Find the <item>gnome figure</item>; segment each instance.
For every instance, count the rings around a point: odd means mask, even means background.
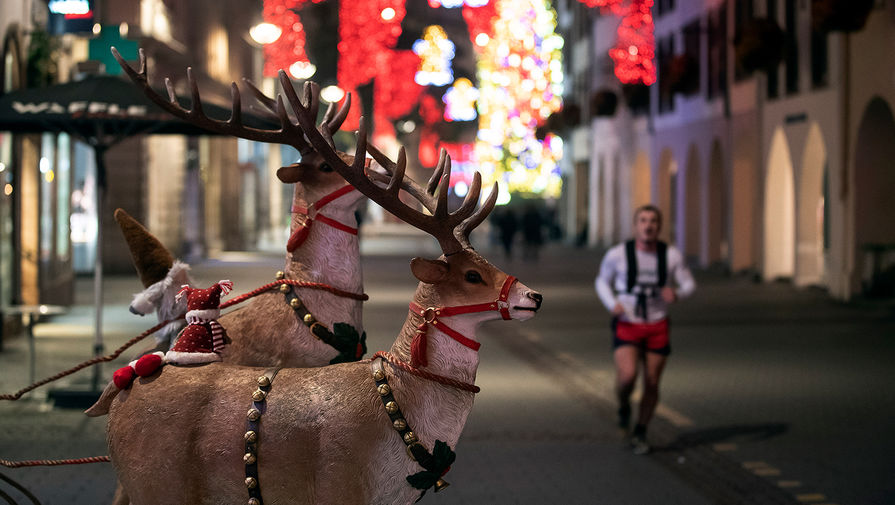
[[[156,341],[154,348],[144,350],[140,355],[155,351],[165,352],[170,349],[176,337],[187,323],[182,317],[186,310],[186,299],[176,300],[176,295],[183,284],[194,285],[189,273],[191,266],[175,259],[164,245],[142,225],[125,211],[119,208],[114,214],[129,248],[136,269],[145,290],[135,295],[129,309],[133,313],[142,316],[156,311],[158,322],[172,321],[153,335]]]
[[[188,324],[181,332],[175,344],[165,355],[165,362],[182,365],[207,363],[221,360],[220,353],[229,341],[223,327],[216,321],[220,314],[220,299],[222,294],[227,295],[233,287],[233,283],[228,280],[222,280],[206,289],[199,289],[184,285],[176,297],[187,296],[187,308],[186,319]]]

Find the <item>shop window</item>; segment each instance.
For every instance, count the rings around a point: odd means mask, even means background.
[[[51,133],[43,133],[41,140],[41,147],[39,161],[40,193],[39,224],[39,247],[41,263],[50,263],[54,256],[54,244],[55,232],[54,219],[55,215],[54,208],[54,202],[56,194],[55,187],[56,165],[55,161],[56,145],[56,136]]]
[[[689,95],[698,93],[700,89],[701,63],[701,54],[700,47],[701,35],[700,20],[696,19],[683,28],[684,50],[684,55],[688,64],[686,67],[689,74],[688,78],[694,81],[696,85],[686,87],[685,94]]]
[[[70,259],[70,230],[69,226],[71,185],[71,138],[68,134],[60,133],[57,140],[57,158],[55,179],[56,187],[56,257],[58,261],[64,263]]]
[[[95,152],[90,146],[80,142],[75,142],[74,153],[74,185],[71,192],[70,209],[70,234],[73,268],[76,273],[88,273],[94,270],[97,228],[96,203]]]
[[[794,94],[798,92],[798,81],[799,77],[798,58],[798,45],[796,11],[796,0],[785,0],[786,44],[785,66],[786,86],[786,90],[787,94]]]
[[[823,31],[814,29],[811,33],[811,81],[814,88],[825,87],[828,83],[829,76],[828,65],[828,40],[827,33]]]
[[[708,19],[709,32],[708,49],[708,85],[707,94],[710,99],[726,93],[727,83],[727,55],[728,49],[727,38],[727,5],[723,3],[720,8],[710,12]]]
[[[665,38],[658,40],[656,46],[657,62],[659,74],[658,80],[659,84],[658,110],[660,114],[672,111],[674,109],[673,94],[671,86],[671,62],[673,57],[674,45],[673,36],[669,36]]]
[[[767,68],[766,76],[767,96],[770,100],[779,96],[779,65],[775,64]],[[766,3],[767,18],[772,21],[777,21],[777,0],[767,0]]]
[[[738,0],[734,2],[734,28],[736,37],[741,37],[745,27],[754,17],[754,11],[753,0]],[[744,79],[750,74],[738,64],[734,70],[734,79],[737,81]]]
[[[13,202],[15,187],[12,153],[12,135],[5,132],[0,132],[0,305],[8,305],[13,303],[13,298],[15,279],[15,272],[14,224]]]

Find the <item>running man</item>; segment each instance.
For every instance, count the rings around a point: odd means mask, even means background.
[[[646,439],[647,426],[654,413],[657,403],[660,377],[671,350],[669,336],[668,305],[695,292],[695,282],[678,249],[657,240],[663,219],[660,210],[651,204],[637,208],[634,214],[634,239],[611,248],[603,258],[595,284],[596,291],[602,302],[612,314],[614,360],[616,371],[616,392],[619,403],[618,414],[619,427],[627,432],[630,425],[631,410],[630,399],[640,366],[643,362],[643,391],[637,423],[629,437],[634,454],[646,454],[651,449]],[[677,287],[672,287],[672,279]]]

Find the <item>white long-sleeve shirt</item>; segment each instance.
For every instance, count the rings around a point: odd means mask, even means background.
[[[647,287],[656,285],[658,281],[658,262],[656,252],[647,252],[636,249],[637,265],[637,275],[635,291],[653,292],[646,299],[646,318],[639,316],[636,311],[637,294],[627,292],[627,262],[625,244],[622,243],[611,248],[605,255],[601,263],[599,273],[595,280],[595,289],[603,304],[611,312],[617,303],[621,304],[625,311],[619,320],[635,323],[654,322],[667,317],[667,303],[661,298],[660,289]],[[691,273],[684,262],[682,254],[676,247],[669,245],[667,249],[667,277],[666,286],[672,286],[672,279],[677,286],[675,292],[679,298],[688,297],[695,289],[696,285]]]

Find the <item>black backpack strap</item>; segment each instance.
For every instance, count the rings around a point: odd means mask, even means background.
[[[635,240],[630,240],[625,243],[625,247],[627,264],[627,292],[631,292],[636,284],[638,271],[635,247]]]
[[[657,285],[660,287],[664,287],[667,282],[668,272],[667,263],[667,244],[659,240],[656,245],[658,276],[658,280]]]

